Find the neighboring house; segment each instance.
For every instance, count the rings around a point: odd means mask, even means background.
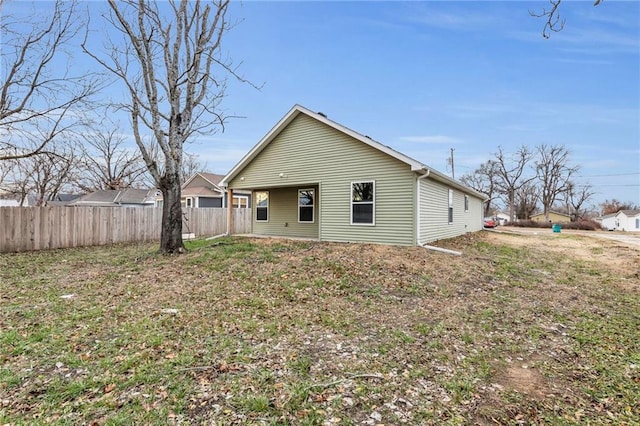
[[[616,229],[616,220],[617,212],[615,213],[608,214],[596,219],[596,221],[600,223],[602,228],[607,230],[612,231]]]
[[[640,210],[621,210],[616,213],[603,216],[600,221],[604,229],[611,230],[631,231],[636,232],[640,232]]]
[[[99,190],[82,196],[68,203],[67,206],[83,206],[106,207],[153,207],[157,189],[144,189],[126,188],[118,190]]]
[[[20,196],[14,194],[8,193],[0,193],[0,207],[17,207],[21,206],[20,199],[19,201]]]
[[[218,185],[225,176],[211,173],[198,172],[193,175],[182,185],[181,194],[182,207],[207,208],[219,208],[226,207],[227,202],[225,189]],[[251,191],[239,191],[233,195],[233,208],[250,208]],[[161,206],[162,200],[161,194],[157,203]]]
[[[253,190],[252,233],[264,235],[314,238],[319,240],[343,242],[366,242],[401,245],[417,245],[483,229],[483,204],[485,196],[411,158],[329,119],[323,113],[316,113],[296,104],[275,126],[224,178],[220,185],[234,193],[239,190]]]
[[[570,215],[558,212],[550,211],[549,214],[549,218],[548,222],[554,223],[559,222],[571,222],[571,217]],[[542,222],[546,221],[544,213],[538,213],[530,216],[530,220],[537,222]]]
[[[77,194],[59,194],[51,199],[46,201],[46,206],[64,206],[81,197],[83,195]]]
[[[507,224],[510,220],[510,218],[509,214],[501,212],[500,212],[495,215],[497,222],[498,220],[499,225],[503,225]]]
[[[38,205],[36,196],[29,194],[23,195],[25,194],[11,193],[5,192],[0,194],[0,207],[32,207]]]

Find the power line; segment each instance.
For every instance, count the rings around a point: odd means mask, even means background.
[[[579,187],[591,186],[594,187],[640,187],[640,184],[577,184],[574,186]]]
[[[585,178],[594,177],[606,177],[625,176],[640,175],[640,172],[633,172],[631,173],[626,173],[612,174],[592,175],[576,175],[579,177],[587,177]]]

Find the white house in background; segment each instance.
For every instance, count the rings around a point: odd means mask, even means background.
[[[503,226],[509,222],[510,218],[509,214],[501,212],[500,212],[496,214],[495,217],[499,224]]]
[[[602,228],[609,230],[631,231],[640,232],[640,210],[621,210],[616,213],[603,216],[601,219]]]

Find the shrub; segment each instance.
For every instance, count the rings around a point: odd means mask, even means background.
[[[588,219],[572,222],[559,222],[563,229],[582,230],[600,230],[602,229],[601,225],[597,222],[593,220]],[[542,222],[527,220],[521,220],[514,223],[509,223],[509,225],[518,227],[537,228],[551,228],[554,223],[550,222]]]

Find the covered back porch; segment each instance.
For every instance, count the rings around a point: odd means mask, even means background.
[[[320,220],[319,183],[290,186],[257,188],[252,190],[252,207],[251,232],[256,235],[319,239]],[[229,188],[229,192],[234,191]]]

